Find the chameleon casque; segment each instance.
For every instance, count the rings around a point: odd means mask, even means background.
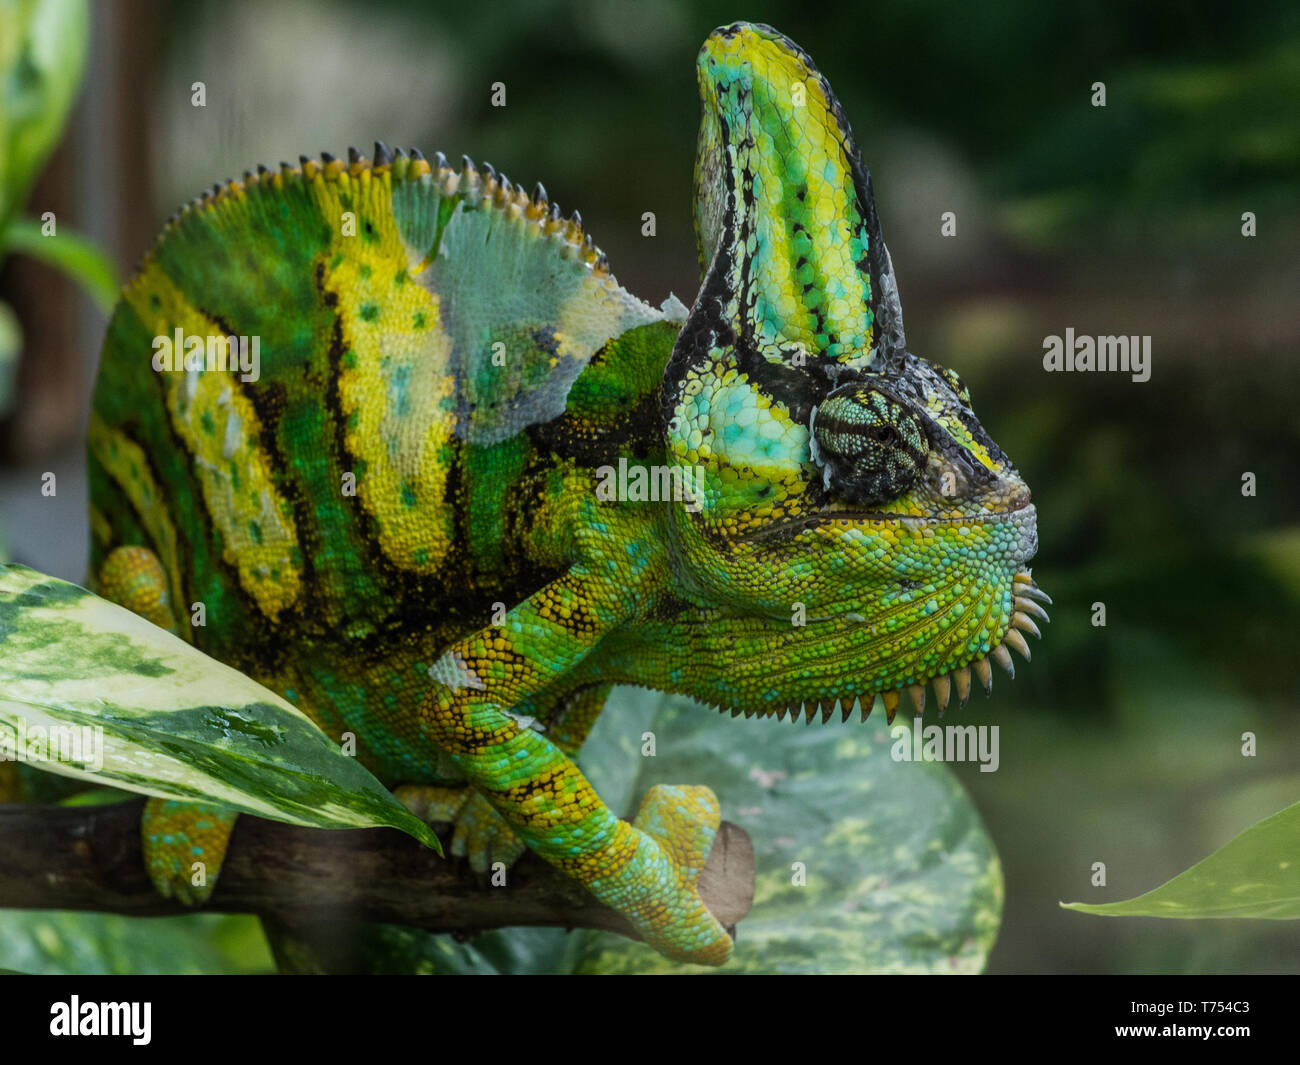
[[[564,219],[540,187],[530,197],[488,166],[451,169],[416,152],[303,160],[220,186],[174,216],[126,289],[107,329],[89,439],[95,589],[283,694],[333,736],[355,733],[358,758],[428,820],[454,823],[453,849],[481,870],[532,849],[627,916],[650,944],[674,959],[719,964],[732,944],[695,889],[720,817],[714,793],[700,786],[654,788],[628,824],[593,792],[573,760],[616,683],[682,693],[735,714],[846,718],[880,698],[891,720],[905,690],[920,712],[930,683],[940,706],[990,683],[990,660],[1006,666],[1044,611],[1026,564],[1037,548],[1030,490],[978,421],[958,374],[906,351],[898,293],[865,170],[839,104],[805,52],[770,27],[740,23],[710,34],[696,64],[703,107],[695,181],[695,219],[703,281],[690,312],[654,309],[619,287],[576,216]],[[151,799],[142,829],[151,876],[161,892],[197,904],[212,890],[235,816],[225,810]],[[258,337],[261,373],[255,381],[216,367],[155,371],[155,337]],[[652,470],[686,466],[703,472],[692,498],[654,502],[598,498],[599,471],[623,460]],[[207,886],[190,885],[191,861],[207,864]]]

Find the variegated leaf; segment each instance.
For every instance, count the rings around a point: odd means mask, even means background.
[[[132,791],[182,800],[203,800],[274,820],[325,828],[393,826],[442,852],[434,833],[404,808],[356,759],[347,756],[301,712],[269,690],[128,611],[73,585],[20,566],[0,567],[0,756],[22,753],[42,769]]]

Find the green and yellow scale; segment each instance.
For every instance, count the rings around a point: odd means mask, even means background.
[[[769,28],[738,23],[711,34],[697,62],[704,111],[696,173],[696,221],[704,280],[693,307],[652,308],[619,287],[579,221],[490,170],[386,151],[264,170],[217,188],[176,216],[125,291],[105,340],[90,437],[95,589],[280,692],[338,739],[353,738],[359,758],[427,819],[455,823],[453,849],[481,869],[531,848],[625,914],[652,945],[671,957],[720,964],[731,943],[695,890],[720,814],[707,787],[656,787],[630,825],[602,804],[573,761],[615,683],[678,691],[735,713],[828,718],[882,700],[891,718],[905,689],[921,709],[929,682],[943,705],[989,679],[989,659],[1007,666],[1042,612],[1025,566],[1037,546],[1028,488],[976,419],[958,376],[906,352],[896,286],[863,166],[831,89],[799,47]],[[162,892],[199,903],[211,892],[234,818],[229,812],[153,799],[143,826],[151,874]],[[685,498],[622,498],[601,489],[621,460],[624,469],[691,471]],[[223,366],[227,349],[258,358]]]

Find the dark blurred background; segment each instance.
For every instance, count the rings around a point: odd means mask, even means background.
[[[1040,517],[1039,583],[1054,596],[1053,622],[1020,675],[955,718],[1002,725],[1000,771],[957,770],[985,818],[1003,859],[1008,899],[992,972],[1295,972],[1300,966],[1297,922],[1105,919],[1059,910],[1057,901],[1123,899],[1160,884],[1256,821],[1300,799],[1300,680],[1295,639],[1300,628],[1300,387],[1297,249],[1300,226],[1300,10],[1294,3],[1122,2],[1063,5],[1017,0],[970,5],[912,0],[867,3],[499,0],[489,6],[388,0],[265,3],[104,0],[94,5],[86,83],[65,138],[28,199],[28,214],[51,210],[99,242],[127,273],[176,205],[248,167],[375,141],[489,161],[527,188],[540,179],[564,209],[578,208],[623,285],[656,305],[672,290],[689,305],[697,285],[689,195],[696,123],[695,52],[712,27],[741,18],[771,23],[809,50],[841,99],[869,165],[902,293],[910,349],[955,367],[971,385],[978,414],[1033,486]],[[13,414],[0,426],[0,519],[12,559],[77,582],[84,578],[88,537],[81,438],[105,320],[89,301],[50,269],[16,255],[0,270],[0,296],[18,310],[25,334]],[[1043,372],[1043,338],[1072,326],[1078,333],[1151,335],[1152,379]],[[248,968],[246,927],[217,921],[199,968]],[[57,472],[57,496],[40,494],[42,472]],[[941,214],[956,212],[957,236],[940,236]],[[492,83],[506,83],[507,107],[490,106]],[[1092,863],[1106,862],[1108,886],[1091,886]],[[206,83],[207,107],[190,106],[193,82]],[[656,212],[657,236],[641,236],[642,212]],[[1258,756],[1241,755],[1245,731],[1258,736]],[[1258,235],[1242,236],[1242,212],[1254,212]],[[1257,496],[1242,496],[1242,473],[1257,475]],[[1106,107],[1092,106],[1094,82],[1105,83]],[[1105,603],[1107,626],[1092,625],[1093,604]]]

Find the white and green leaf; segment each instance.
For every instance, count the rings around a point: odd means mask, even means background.
[[[0,567],[0,743],[33,758],[37,767],[90,782],[185,801],[204,801],[274,820],[323,828],[394,826],[441,852],[434,832],[405,809],[380,782],[297,709],[271,691],[134,614],[79,587],[20,566]]]

